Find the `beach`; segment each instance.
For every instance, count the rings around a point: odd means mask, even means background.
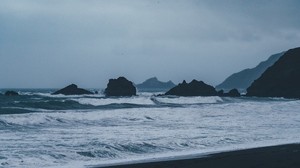
[[[208,155],[203,157],[203,155],[196,157],[184,159],[160,161],[156,162],[126,164],[120,165],[104,166],[107,168],[215,168],[219,167],[224,168],[300,168],[300,144],[289,144],[287,145],[282,145],[241,150],[225,152],[213,154]],[[96,168],[100,168],[99,166]]]

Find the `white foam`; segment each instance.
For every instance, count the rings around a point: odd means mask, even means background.
[[[162,103],[175,104],[203,104],[216,103],[223,102],[222,98],[221,98],[217,96],[212,96],[210,97],[176,97],[172,98],[168,97],[156,97],[155,99],[160,102]]]
[[[278,100],[240,99],[234,103],[205,104],[196,108],[190,106],[138,108],[77,111],[71,110],[56,112],[0,115],[0,157],[6,157],[0,160],[7,167],[82,167],[92,165],[100,165],[130,162],[137,162],[152,161],[182,157],[188,157],[226,150],[232,150],[296,142],[300,142],[300,101]],[[119,101],[128,103],[131,99],[135,101],[149,101],[149,95],[137,99],[133,98],[109,99],[106,101]],[[84,151],[96,153],[95,157],[84,156],[77,153]],[[185,102],[180,98],[175,98],[179,103]],[[185,101],[189,104],[193,101],[192,98]],[[85,99],[90,102],[89,98],[71,98],[74,99]],[[205,102],[196,98],[196,103]],[[113,155],[108,155],[104,153],[109,152]]]
[[[123,104],[127,103],[129,104],[146,105],[150,105],[154,104],[149,97],[145,97],[137,96],[135,97],[129,97],[111,98],[83,98],[73,99],[71,100],[76,101],[80,103],[80,104],[89,105],[98,106],[102,105],[117,104]]]
[[[20,95],[25,95],[32,96],[36,95],[37,96],[49,97],[54,98],[71,98],[86,97],[96,97],[96,98],[100,97],[104,97],[105,95],[100,92],[99,94],[85,95],[66,95],[60,94],[54,95],[50,92],[19,92]]]

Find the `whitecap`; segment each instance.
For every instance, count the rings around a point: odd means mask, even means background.
[[[215,96],[212,96],[208,97],[155,97],[154,99],[159,102],[161,103],[174,104],[207,104],[218,103],[223,102],[223,99],[221,97]]]
[[[152,105],[154,104],[152,100],[148,97],[138,96],[134,96],[136,97],[128,97],[110,98],[82,98],[72,99],[72,100],[84,105],[88,105],[99,106],[113,104],[128,104],[145,105]]]

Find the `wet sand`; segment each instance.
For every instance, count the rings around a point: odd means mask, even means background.
[[[126,164],[120,165],[106,166],[106,168],[300,168],[300,144],[290,144],[288,145],[283,145],[267,147],[263,147],[243,150],[233,151],[214,154],[208,155],[204,157],[202,156],[186,159],[170,160],[153,162]]]

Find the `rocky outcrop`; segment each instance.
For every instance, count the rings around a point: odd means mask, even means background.
[[[4,95],[7,96],[18,96],[19,94],[17,92],[13,91],[6,91]]]
[[[276,54],[275,54],[271,56],[265,61],[262,62],[254,68],[242,70],[242,71],[232,74],[232,75],[225,79],[225,81],[220,84],[216,86],[216,89],[230,90],[236,88],[239,90],[245,91],[253,82],[255,80],[259,78],[265,70],[274,64],[284,53],[284,52]]]
[[[224,94],[224,90],[220,90],[217,92],[218,96],[223,96]]]
[[[84,89],[80,88],[78,88],[78,86],[74,84],[72,84],[64,88],[53,93],[51,94],[55,95],[59,94],[68,95],[79,95],[90,94],[94,94],[94,93]]]
[[[224,97],[240,97],[241,95],[237,89],[234,89],[230,90],[230,91],[226,93],[222,92],[220,95],[220,91],[218,92],[219,96]]]
[[[251,86],[247,90],[247,96],[266,97],[275,97],[296,98],[300,98],[300,48],[296,48],[287,51],[274,65],[269,68],[263,73],[261,77],[254,81]]]
[[[174,87],[175,86],[176,86],[172,81],[164,82],[159,81],[156,77],[154,77],[149,79],[148,79],[142,83],[137,85],[136,86],[139,91],[147,91],[151,92],[160,91],[166,91]]]
[[[201,81],[193,80],[192,82],[188,83],[185,82],[187,81],[184,81],[180,84],[171,89],[167,92],[164,94],[167,95],[186,96],[217,96],[218,94],[214,87],[206,84],[205,83]]]
[[[128,80],[124,77],[120,77],[117,79],[110,79],[108,85],[107,83],[107,87],[104,92],[106,96],[132,96],[136,95],[136,89],[132,82]]]

